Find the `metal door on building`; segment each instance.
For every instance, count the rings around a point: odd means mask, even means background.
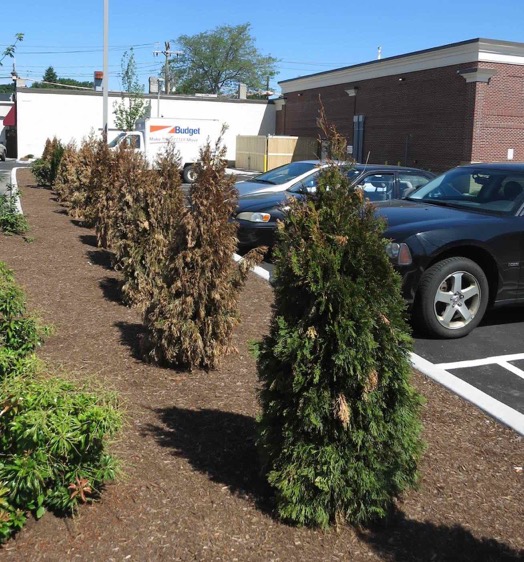
[[[355,161],[361,163],[363,160],[363,153],[364,131],[364,127],[365,115],[355,115],[353,118],[353,157]]]
[[[17,158],[18,154],[17,153],[17,132],[16,128],[12,127],[7,127],[5,130],[6,141],[7,157],[12,158]]]

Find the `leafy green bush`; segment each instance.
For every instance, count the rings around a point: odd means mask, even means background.
[[[46,331],[35,319],[27,314],[25,296],[16,283],[13,273],[4,263],[0,263],[0,542],[21,528],[30,512],[38,518],[42,516],[46,509],[65,514],[73,512],[78,504],[97,498],[105,482],[114,478],[117,466],[115,461],[107,452],[108,439],[122,426],[115,394],[89,391],[65,380],[44,376],[44,371],[33,353]]]
[[[3,407],[0,423],[0,481],[5,492],[3,498],[15,512],[32,512],[39,519],[47,509],[63,514],[72,513],[79,503],[90,501],[98,497],[106,481],[114,479],[117,467],[115,460],[106,452],[108,438],[114,435],[121,425],[121,417],[114,394],[100,392],[94,393],[77,388],[75,384],[56,378],[9,376],[0,382],[0,401]],[[0,530],[3,523],[0,510]]]
[[[23,292],[16,283],[13,273],[4,263],[0,261],[0,379],[13,372],[22,373],[28,368],[28,361],[26,357],[40,345],[44,336],[49,330],[45,327],[34,317],[27,314],[25,296]]]
[[[10,185],[8,187],[7,193],[0,195],[0,231],[1,231],[7,234],[22,234],[28,231],[28,224],[24,215],[20,213],[17,204],[17,197],[19,197],[19,192]]]
[[[359,525],[386,516],[396,497],[405,489],[418,483],[417,465],[423,448],[420,436],[419,408],[421,400],[409,382],[412,369],[409,358],[412,342],[405,319],[405,305],[401,296],[400,278],[386,256],[383,224],[375,215],[373,206],[364,199],[361,191],[350,188],[347,176],[339,165],[332,164],[320,176],[317,194],[304,201],[295,201],[279,231],[274,254],[274,278],[275,304],[269,334],[259,346],[258,364],[262,412],[259,422],[259,445],[268,480],[275,493],[278,512],[283,519],[301,525],[325,526],[346,521]],[[344,142],[334,131],[326,126],[335,156],[344,157]]]

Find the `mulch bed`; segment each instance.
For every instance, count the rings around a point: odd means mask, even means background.
[[[524,474],[515,468],[524,465],[524,443],[521,437],[421,375],[414,373],[414,383],[427,400],[423,413],[427,451],[421,466],[421,489],[407,493],[398,503],[398,513],[386,526],[361,530],[344,527],[329,532],[288,526],[275,519],[264,483],[260,477],[254,442],[257,380],[255,363],[248,350],[250,341],[259,339],[267,331],[273,292],[267,283],[252,274],[241,297],[242,322],[234,335],[239,354],[228,356],[216,372],[181,372],[144,364],[137,355],[137,343],[142,330],[139,314],[119,303],[119,274],[111,270],[109,255],[96,247],[95,233],[72,222],[49,190],[37,188],[29,170],[18,170],[18,182],[22,192],[22,204],[32,230],[26,238],[0,236],[0,259],[9,265],[28,294],[30,304],[56,330],[38,354],[57,369],[81,380],[92,378],[119,392],[125,406],[127,423],[113,449],[125,468],[122,478],[107,487],[100,502],[82,507],[75,518],[58,518],[48,513],[39,521],[32,521],[0,550],[0,559],[27,560],[186,560],[261,561],[459,560],[488,561],[524,559]]]

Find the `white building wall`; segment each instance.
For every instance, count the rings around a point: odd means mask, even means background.
[[[47,139],[55,136],[65,144],[73,140],[78,144],[92,132],[99,135],[102,131],[103,111],[103,97],[101,92],[76,92],[60,90],[17,89],[17,102],[18,156],[22,157],[31,154],[38,158],[42,153]],[[266,135],[275,133],[275,105],[264,101],[240,100],[225,100],[218,98],[176,97],[161,98],[159,105],[156,96],[146,96],[150,103],[152,116],[192,118],[191,117],[218,119],[229,126],[224,138],[227,148],[227,159],[235,160],[237,135]],[[113,103],[122,101],[120,95],[109,93],[109,141],[116,135],[113,112]]]

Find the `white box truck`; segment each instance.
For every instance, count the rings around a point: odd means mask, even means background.
[[[194,181],[196,174],[193,164],[199,160],[199,150],[209,139],[213,146],[221,132],[222,124],[218,119],[184,118],[147,118],[137,121],[134,131],[122,132],[109,143],[110,148],[114,148],[124,143],[128,146],[143,153],[148,161],[152,165],[159,151],[165,148],[168,143],[173,143],[181,157],[183,178],[186,183]]]

